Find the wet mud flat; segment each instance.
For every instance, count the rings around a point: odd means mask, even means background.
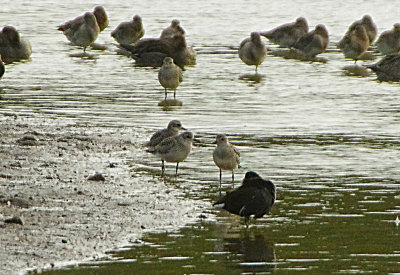
[[[72,120],[39,118],[0,114],[0,259],[0,274],[18,274],[61,266],[106,257],[105,252],[137,241],[143,232],[157,230],[174,230],[188,222],[194,221],[205,206],[205,202],[186,199],[181,191],[165,183],[160,177],[134,171],[129,163],[131,156],[143,150],[140,144],[142,137],[137,136],[133,127],[113,128],[79,125]]]

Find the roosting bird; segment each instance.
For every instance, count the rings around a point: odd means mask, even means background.
[[[233,214],[235,214],[245,218],[245,223],[247,227],[250,216],[254,215],[254,219],[260,218],[266,214],[268,214],[274,204],[276,197],[275,185],[271,181],[262,179],[256,172],[251,171],[246,173],[241,186],[231,192],[227,192],[227,194],[218,200],[214,205],[222,205],[222,208]]]
[[[388,30],[383,32],[379,37],[376,43],[376,45],[380,53],[384,55],[399,53],[400,51],[400,24],[396,23],[395,25],[394,23],[392,30]]]
[[[242,61],[246,64],[249,65],[255,65],[256,67],[255,71],[257,75],[257,72],[258,66],[263,62],[267,53],[267,50],[264,43],[261,41],[260,34],[257,32],[252,32],[249,38],[244,39],[241,43],[239,49],[239,56]]]
[[[78,17],[73,20],[71,20],[62,25],[58,27],[58,30],[63,31],[63,33],[72,44],[83,47],[85,53],[86,52],[86,48],[92,44],[97,38],[100,32],[99,26],[93,13],[87,11],[82,17]]]
[[[378,62],[375,64],[367,66],[369,68],[375,72],[379,81],[392,81],[399,82],[400,80],[400,54],[392,54],[386,56]]]
[[[135,15],[132,21],[120,23],[112,32],[111,35],[118,43],[128,45],[136,43],[139,39],[143,37],[144,33],[144,31],[141,17],[139,15]]]
[[[284,47],[289,48],[293,46],[303,35],[307,34],[309,29],[307,21],[304,17],[298,17],[295,22],[283,24],[269,31],[261,32],[260,31],[260,35],[264,36],[274,43],[280,45],[280,47]]]
[[[325,52],[328,46],[329,42],[329,36],[328,32],[326,28],[323,24],[318,24],[313,31],[310,32],[301,37],[294,45],[294,48],[298,49],[304,56],[308,58],[312,58],[321,53]]]
[[[343,53],[345,57],[353,59],[356,63],[360,55],[364,53],[368,49],[369,45],[369,39],[366,31],[364,25],[358,25],[350,32],[345,34],[345,35],[339,42],[337,46]]]
[[[128,45],[122,44],[119,46],[131,52],[131,57],[136,60],[136,65],[141,66],[145,66],[160,67],[163,63],[165,57],[171,57],[178,66],[183,69],[186,63],[186,44],[185,37],[180,35],[176,35],[173,37],[161,38],[147,38],[139,40],[136,44],[132,45]]]
[[[29,59],[30,55],[31,55],[32,51],[31,45],[29,41],[21,37],[19,33],[15,27],[11,26],[5,26],[0,32],[0,55],[2,56],[2,60],[7,63],[24,59]]]

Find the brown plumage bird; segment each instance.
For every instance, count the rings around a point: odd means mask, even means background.
[[[112,32],[111,35],[118,43],[123,44],[127,44],[127,45],[136,43],[139,39],[143,37],[145,32],[144,31],[141,17],[139,15],[135,15],[132,21],[120,23]]]
[[[303,36],[295,43],[293,47],[299,50],[305,57],[310,58],[314,57],[318,54],[325,52],[329,43],[329,36],[328,32],[326,28],[323,24],[318,24],[313,31],[311,31]]]
[[[145,66],[160,67],[163,63],[165,57],[172,57],[174,61],[179,67],[183,69],[186,63],[186,42],[184,36],[178,35],[173,36],[175,37],[170,37],[161,39],[157,38],[147,38],[139,40],[135,45],[121,45],[119,46],[131,52],[132,58],[136,60],[136,65]]]
[[[91,45],[97,38],[100,32],[100,29],[97,22],[96,18],[93,13],[87,12],[82,16],[78,17],[63,24],[58,27],[58,30],[63,31],[63,33],[72,44],[83,47],[85,53],[87,47]]]
[[[173,37],[176,35],[180,35],[183,36],[185,35],[185,31],[184,30],[180,25],[180,21],[177,19],[173,19],[171,22],[170,26],[169,26],[163,30],[160,36],[160,38],[164,38]]]
[[[96,20],[100,29],[100,33],[101,32],[106,28],[107,28],[109,24],[108,17],[103,6],[96,6],[94,9],[93,13],[96,18]]]
[[[367,14],[362,17],[362,19],[356,21],[351,24],[346,33],[346,35],[352,32],[358,25],[362,25],[364,27],[368,37],[369,45],[371,45],[377,35],[377,27],[373,20],[371,16]]]
[[[3,61],[7,63],[24,59],[29,59],[30,55],[31,55],[32,51],[31,45],[29,41],[21,37],[19,33],[14,26],[5,26],[0,33],[0,54],[2,57]]]
[[[222,208],[233,214],[235,214],[245,218],[246,227],[247,227],[250,216],[254,215],[254,219],[260,218],[269,213],[276,199],[276,193],[275,186],[271,181],[262,179],[257,173],[251,171],[246,173],[241,186],[228,193],[217,201],[214,205],[221,205]]]
[[[369,39],[366,31],[363,25],[358,25],[350,32],[345,34],[345,35],[338,43],[338,47],[343,53],[345,57],[355,60],[355,64],[357,61],[359,56],[367,50],[369,46]]]
[[[400,51],[400,24],[398,23],[394,25],[392,30],[390,30],[384,31],[379,37],[376,43],[376,45],[380,53],[384,55],[399,53]]]
[[[304,17],[298,17],[295,22],[287,23],[279,26],[269,31],[261,32],[260,31],[260,35],[264,36],[272,42],[281,46],[281,47],[285,47],[289,48],[293,46],[303,35],[307,34],[309,29],[307,21]]]

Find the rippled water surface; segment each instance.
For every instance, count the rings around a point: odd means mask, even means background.
[[[269,56],[259,68],[263,78],[259,84],[238,79],[240,75],[254,72],[254,68],[244,65],[233,50],[251,31],[268,29],[301,16],[307,17],[311,29],[318,23],[325,23],[330,33],[332,50],[350,23],[368,12],[374,18],[380,33],[399,21],[400,7],[393,1],[253,1],[143,1],[131,2],[105,0],[101,3],[74,1],[17,1],[1,6],[1,24],[13,25],[32,43],[33,53],[30,61],[8,65],[0,85],[0,113],[14,112],[20,116],[56,117],[101,127],[128,127],[145,142],[154,131],[164,127],[171,119],[178,119],[199,138],[188,159],[180,165],[178,180],[173,179],[173,165],[168,165],[166,183],[184,189],[188,198],[214,201],[218,196],[218,170],[212,160],[213,142],[217,133],[226,133],[241,152],[241,167],[236,173],[236,179],[240,179],[248,169],[256,171],[277,185],[278,199],[269,216],[259,220],[246,229],[240,219],[210,207],[203,219],[176,232],[148,234],[130,250],[115,252],[116,261],[109,263],[100,262],[58,272],[76,274],[142,271],[146,273],[163,270],[164,274],[241,272],[318,274],[363,272],[380,274],[400,272],[399,228],[394,222],[400,211],[399,165],[400,146],[400,85],[391,83],[377,83],[374,76],[363,78],[343,76],[342,67],[353,63],[335,51],[323,54],[329,60],[326,64],[295,61]],[[177,89],[177,97],[184,105],[166,110],[158,106],[164,95],[157,79],[157,69],[135,67],[133,60],[115,54],[116,46],[109,33],[121,22],[129,20],[135,13],[142,16],[147,37],[157,37],[173,18],[179,18],[187,34],[187,42],[198,51],[196,66],[186,68],[182,85]],[[96,41],[107,46],[105,51],[88,50],[95,58],[74,58],[69,56],[82,50],[68,44],[64,36],[55,29],[57,25],[93,8],[97,4],[102,4],[108,13],[110,25]],[[136,173],[151,173],[159,178],[160,162],[143,152],[126,161]],[[223,177],[223,190],[230,190],[230,175],[227,171]],[[208,54],[215,51],[232,52],[223,54]]]

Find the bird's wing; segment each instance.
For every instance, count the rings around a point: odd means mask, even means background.
[[[77,30],[84,22],[84,16],[82,15],[74,19],[70,20],[59,26],[58,25],[58,30],[62,31],[69,30],[73,31],[73,32]]]
[[[309,44],[310,44],[313,39],[314,33],[313,31],[308,33],[303,36],[295,43],[294,48],[301,50],[302,50]]]
[[[250,38],[245,38],[247,39],[244,39],[241,43],[239,47],[239,50],[248,42],[250,41]]]
[[[176,146],[178,142],[175,135],[174,137],[169,137],[162,140],[155,148],[155,153],[164,154],[169,152],[172,148]]]

